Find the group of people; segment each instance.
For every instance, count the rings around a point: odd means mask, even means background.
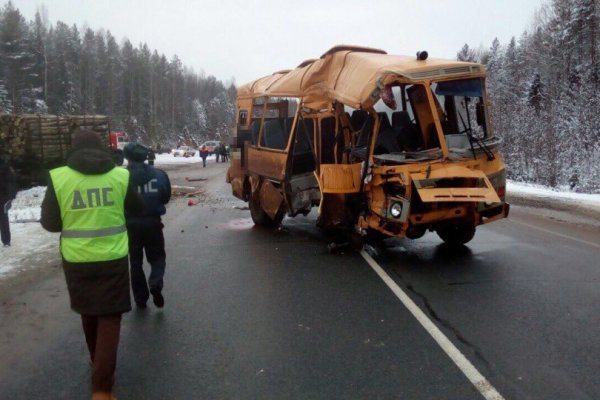
[[[156,307],[162,308],[165,303],[162,291],[166,262],[161,216],[165,214],[172,191],[167,173],[145,163],[149,155],[148,149],[141,145],[132,143],[125,146],[124,155],[128,162],[127,169],[115,166],[112,154],[108,152],[99,136],[92,131],[80,131],[74,137],[66,166],[51,170],[47,190],[42,204],[41,225],[50,232],[60,232],[60,251],[72,309],[80,314],[92,368],[92,400],[113,400],[112,390],[116,364],[122,314],[131,310],[130,282],[135,303],[139,309],[145,309],[151,295]],[[152,268],[147,281],[143,268],[143,251]]]
[[[218,164],[219,159],[223,162],[229,162],[229,146],[225,145],[224,143],[220,143],[219,145],[214,148],[214,153],[216,156],[216,161]],[[207,158],[210,154],[208,147],[202,146],[199,151],[199,155],[202,159],[203,167],[206,167],[206,162]]]

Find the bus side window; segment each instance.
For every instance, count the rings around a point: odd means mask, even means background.
[[[251,138],[251,144],[255,146],[258,144],[258,141],[260,129],[261,119],[257,119],[253,121],[252,122],[250,126]]]
[[[281,119],[270,119],[265,121],[265,125],[263,131],[261,146],[268,148],[282,150],[286,150],[288,141],[288,136],[284,127],[284,119],[280,118]]]
[[[335,132],[336,122],[334,117],[329,117],[321,120],[321,164],[331,164],[335,163],[334,151],[335,141]]]
[[[238,124],[241,126],[246,126],[247,122],[247,118],[248,114],[247,110],[240,110],[239,113]]]

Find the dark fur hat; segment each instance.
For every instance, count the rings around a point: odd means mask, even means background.
[[[86,148],[106,148],[99,135],[95,132],[87,130],[80,130],[74,134],[71,144],[73,149]]]

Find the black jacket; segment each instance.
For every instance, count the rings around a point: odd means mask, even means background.
[[[85,315],[101,315],[121,313],[131,310],[129,290],[129,280],[128,261],[125,257],[117,260],[97,262],[71,263],[63,259],[63,265],[71,302],[71,308],[78,313]],[[116,167],[111,154],[101,149],[89,148],[83,148],[72,151],[67,160],[67,165],[85,175],[96,175],[106,173]],[[42,203],[41,223],[44,228],[51,232],[61,232],[62,226],[60,208],[51,179],[49,179],[46,193]],[[125,201],[125,211],[132,215],[141,215],[143,211],[143,202],[130,182],[127,191]]]
[[[171,195],[171,185],[167,174],[163,171],[145,163],[134,162],[130,162],[128,169],[130,173],[130,182],[137,192],[142,196],[144,203],[144,211],[142,218],[133,216],[126,212],[127,220],[128,223],[135,222],[140,222],[144,218],[159,218],[166,213],[165,205],[169,202]]]
[[[0,160],[0,211],[6,202],[15,198],[17,193],[17,187],[15,175],[10,166],[1,159]]]

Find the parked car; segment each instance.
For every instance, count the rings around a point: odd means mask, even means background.
[[[200,147],[200,148],[205,147],[208,149],[209,153],[209,155],[211,155],[215,153],[215,149],[218,147],[221,142],[219,141],[205,141]]]
[[[174,149],[172,153],[174,157],[182,156],[183,157],[193,157],[197,151],[193,148],[188,146],[181,146],[176,149]]]

